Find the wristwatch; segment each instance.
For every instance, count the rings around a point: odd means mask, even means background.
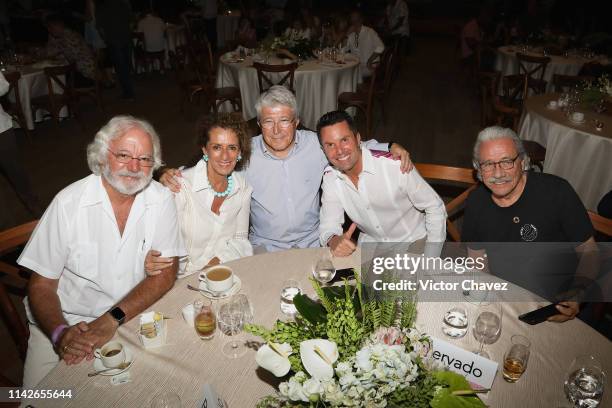
[[[111,309],[110,309],[108,313],[117,321],[119,325],[123,324],[124,321],[126,316],[124,311],[120,308],[116,306]]]

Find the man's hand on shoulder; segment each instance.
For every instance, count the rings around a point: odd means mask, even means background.
[[[413,164],[410,159],[410,155],[408,151],[404,147],[397,143],[392,143],[389,150],[393,158],[401,161],[400,169],[403,174],[410,172],[413,168]]]
[[[356,229],[357,225],[354,223],[352,223],[348,230],[339,236],[335,235],[329,240],[328,244],[331,250],[332,256],[343,257],[350,256],[354,252],[356,248],[356,243],[350,238]]]
[[[172,168],[167,168],[161,175],[158,181],[173,192],[178,193],[181,188],[181,184],[179,179],[182,175],[180,170]]]

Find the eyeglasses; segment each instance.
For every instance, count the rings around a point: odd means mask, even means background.
[[[155,160],[150,156],[134,157],[130,154],[122,151],[118,152],[114,152],[109,149],[107,150],[115,157],[118,162],[123,164],[127,164],[134,159],[138,161],[140,166],[145,167],[151,167],[155,164]]]
[[[294,123],[294,119],[289,119],[283,118],[285,119],[282,119],[277,122],[271,119],[267,119],[261,122],[260,123],[261,128],[266,129],[273,129],[276,124],[279,128],[284,129],[290,128]]]
[[[497,165],[504,170],[509,170],[513,169],[515,162],[519,156],[518,153],[514,158],[510,159],[506,159],[495,162],[487,162],[479,163],[479,166],[482,172],[490,172],[494,170]]]

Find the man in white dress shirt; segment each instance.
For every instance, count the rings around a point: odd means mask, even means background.
[[[137,32],[142,32],[144,35],[144,44],[146,52],[159,52],[164,51],[166,47],[165,34],[166,27],[164,21],[150,10],[143,18],[139,20],[137,27]]]
[[[425,239],[425,252],[425,256],[438,256],[441,246],[436,244],[444,242],[446,235],[445,225],[446,213],[443,201],[416,170],[404,174],[400,172],[399,163],[382,152],[371,151],[360,146],[360,136],[351,117],[345,111],[333,111],[322,116],[317,125],[320,142],[329,161],[334,167],[327,170],[323,178],[323,192],[320,219],[320,241],[323,246],[330,246],[333,256],[348,256],[354,252],[356,244],[350,237],[358,226],[361,232],[359,243],[366,242],[413,243]],[[345,211],[353,222],[346,232],[342,231]]]
[[[360,62],[360,73],[363,78],[371,76],[372,73],[368,67],[368,63],[374,61],[377,57],[381,55],[384,50],[384,44],[374,29],[363,25],[363,16],[359,10],[353,10],[350,15],[350,20],[351,24],[348,31],[347,47],[350,52],[358,57]]]
[[[24,388],[32,388],[62,360],[69,365],[92,359],[94,350],[113,338],[119,325],[137,316],[172,288],[177,272],[177,257],[185,254],[179,231],[173,195],[157,182],[151,180],[153,170],[161,165],[161,151],[159,138],[150,124],[129,116],[119,116],[112,119],[99,131],[87,149],[87,158],[92,174],[70,185],[58,193],[46,211],[18,260],[19,264],[33,271],[25,303],[30,332],[23,384]],[[172,264],[156,276],[144,276],[144,258],[150,247],[158,248],[165,256],[174,257]]]

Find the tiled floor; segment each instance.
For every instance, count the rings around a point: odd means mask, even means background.
[[[468,167],[470,163],[471,146],[479,128],[479,107],[477,98],[460,75],[454,55],[454,39],[450,37],[427,37],[414,39],[412,55],[404,59],[402,71],[393,87],[388,101],[385,121],[377,120],[374,136],[380,140],[400,142],[409,150],[414,161]],[[161,136],[164,160],[170,165],[181,165],[193,154],[195,122],[199,111],[197,106],[187,107],[184,113],[179,113],[178,94],[171,72],[163,76],[156,74],[144,75],[136,78],[137,98],[135,102],[118,101],[118,90],[106,91],[104,98],[107,112],[103,115],[89,102],[80,111],[80,120],[69,120],[61,123],[47,122],[38,124],[31,143],[23,140],[25,161],[35,189],[45,207],[59,190],[89,173],[85,158],[85,148],[101,125],[114,114],[130,114],[150,120]],[[18,200],[4,178],[0,176],[0,197],[5,220],[2,229],[28,221],[30,217]],[[21,367],[5,328],[0,324],[0,370],[15,381],[21,379]]]

